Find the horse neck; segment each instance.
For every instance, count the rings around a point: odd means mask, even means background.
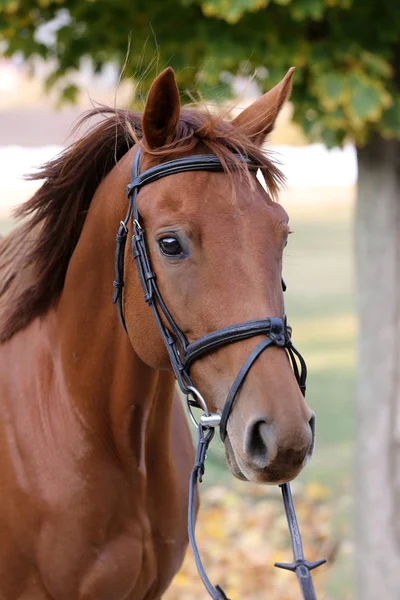
[[[175,380],[171,373],[154,369],[143,363],[136,354],[118,319],[117,312],[111,301],[114,272],[115,235],[118,225],[126,210],[125,188],[129,174],[116,167],[97,191],[91,204],[80,238],[70,262],[63,291],[56,311],[61,343],[61,361],[69,398],[83,426],[104,444],[107,439],[124,456],[135,454],[138,461],[143,460],[145,440],[155,436],[160,445],[169,433],[168,425],[171,415]],[[138,300],[142,289],[137,289]],[[152,417],[157,410],[157,418]]]

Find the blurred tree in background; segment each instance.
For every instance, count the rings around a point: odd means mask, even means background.
[[[293,93],[294,117],[310,140],[323,140],[329,147],[350,140],[358,146],[359,180],[357,212],[358,303],[360,322],[357,413],[356,484],[358,581],[358,597],[363,600],[396,599],[400,589],[400,521],[396,515],[400,502],[400,321],[400,205],[399,198],[400,166],[400,0],[221,0],[0,0],[0,47],[8,57],[20,52],[29,60],[37,55],[49,60],[53,68],[46,85],[61,84],[61,97],[73,101],[78,91],[70,79],[71,73],[79,68],[82,57],[90,57],[97,72],[111,60],[121,68],[127,58],[122,77],[140,79],[144,93],[156,72],[168,65],[174,67],[183,97],[198,89],[205,98],[221,99],[230,95],[232,79],[237,75],[252,76],[262,92],[274,85],[293,64],[296,68]],[[45,40],[42,25],[49,24]],[[127,56],[128,36],[132,47]]]
[[[329,147],[350,138],[363,145],[374,131],[378,131],[385,137],[400,137],[400,98],[396,76],[396,62],[399,58],[400,4],[397,0],[387,0],[383,3],[376,0],[268,0],[94,0],[84,2],[77,0],[0,0],[0,36],[6,43],[5,53],[10,56],[20,51],[27,59],[37,55],[51,61],[54,68],[46,83],[49,87],[57,81],[63,81],[62,95],[71,101],[78,90],[68,82],[69,73],[80,68],[81,57],[90,57],[97,72],[107,63],[114,60],[121,67],[127,53],[129,35],[132,41],[123,77],[140,79],[145,93],[156,72],[169,65],[174,68],[183,96],[196,88],[214,100],[231,92],[230,82],[235,75],[253,76],[261,91],[265,91],[282,78],[289,66],[297,66],[292,98],[295,111],[294,116],[310,139],[322,139]],[[48,29],[48,42],[41,33],[41,27],[57,18]]]

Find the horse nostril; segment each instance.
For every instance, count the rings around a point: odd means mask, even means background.
[[[302,421],[301,426],[290,435],[287,431],[285,437],[282,432],[280,438],[277,437],[277,430],[275,424],[262,419],[255,420],[247,426],[244,438],[244,452],[250,461],[253,467],[260,469],[265,469],[274,463],[275,465],[282,464],[292,465],[297,468],[300,464],[305,465],[313,453],[315,437],[315,415],[310,411],[311,416],[308,421]]]
[[[253,464],[262,469],[266,468],[267,465],[271,458],[267,445],[267,439],[269,443],[273,436],[273,427],[265,421],[259,420],[248,426],[245,437],[244,448],[244,453],[251,457]]]

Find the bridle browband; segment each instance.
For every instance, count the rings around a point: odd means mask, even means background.
[[[198,571],[210,596],[216,600],[229,600],[219,585],[214,587],[208,579],[200,558],[195,538],[195,490],[197,483],[202,481],[205,468],[204,464],[208,447],[218,426],[222,442],[226,438],[228,420],[236,398],[245,379],[252,366],[263,351],[272,346],[284,348],[288,353],[296,379],[303,395],[305,395],[307,370],[304,359],[291,342],[291,329],[285,318],[275,317],[248,321],[222,328],[189,343],[170,313],[161,296],[146,248],[145,235],[137,205],[137,196],[141,187],[164,177],[190,171],[223,171],[223,166],[217,156],[212,154],[198,155],[173,160],[151,167],[140,174],[140,147],[137,148],[131,171],[131,180],[126,190],[129,202],[126,217],[120,224],[116,239],[115,272],[113,303],[117,304],[118,314],[123,327],[127,333],[123,310],[124,264],[125,247],[128,234],[128,225],[131,218],[133,227],[132,250],[146,302],[151,308],[162,338],[168,352],[172,368],[181,390],[186,396],[190,416],[198,430],[198,443],[195,461],[190,480],[188,522],[188,533]],[[232,384],[221,414],[210,412],[201,394],[194,385],[189,373],[193,362],[225,345],[238,342],[255,336],[264,336],[261,342],[251,351]],[[309,563],[304,556],[289,484],[281,485],[294,555],[294,564],[277,563],[276,566],[296,572],[305,600],[316,600],[310,571],[326,561],[324,560]],[[194,417],[192,408],[199,408],[204,412],[198,422]],[[248,163],[252,169],[251,161],[235,153],[234,160]],[[283,290],[286,287],[282,279]]]

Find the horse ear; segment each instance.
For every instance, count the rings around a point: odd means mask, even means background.
[[[159,148],[172,140],[179,117],[180,113],[180,103],[179,92],[176,83],[173,69],[168,67],[158,75],[152,84],[147,99],[145,108],[142,119],[143,136],[149,148]]]
[[[281,81],[273,88],[240,113],[233,121],[234,125],[241,128],[246,135],[255,143],[260,145],[264,142],[265,138],[273,129],[278,115],[283,105],[290,95],[292,87],[292,80],[294,68],[292,66]]]

